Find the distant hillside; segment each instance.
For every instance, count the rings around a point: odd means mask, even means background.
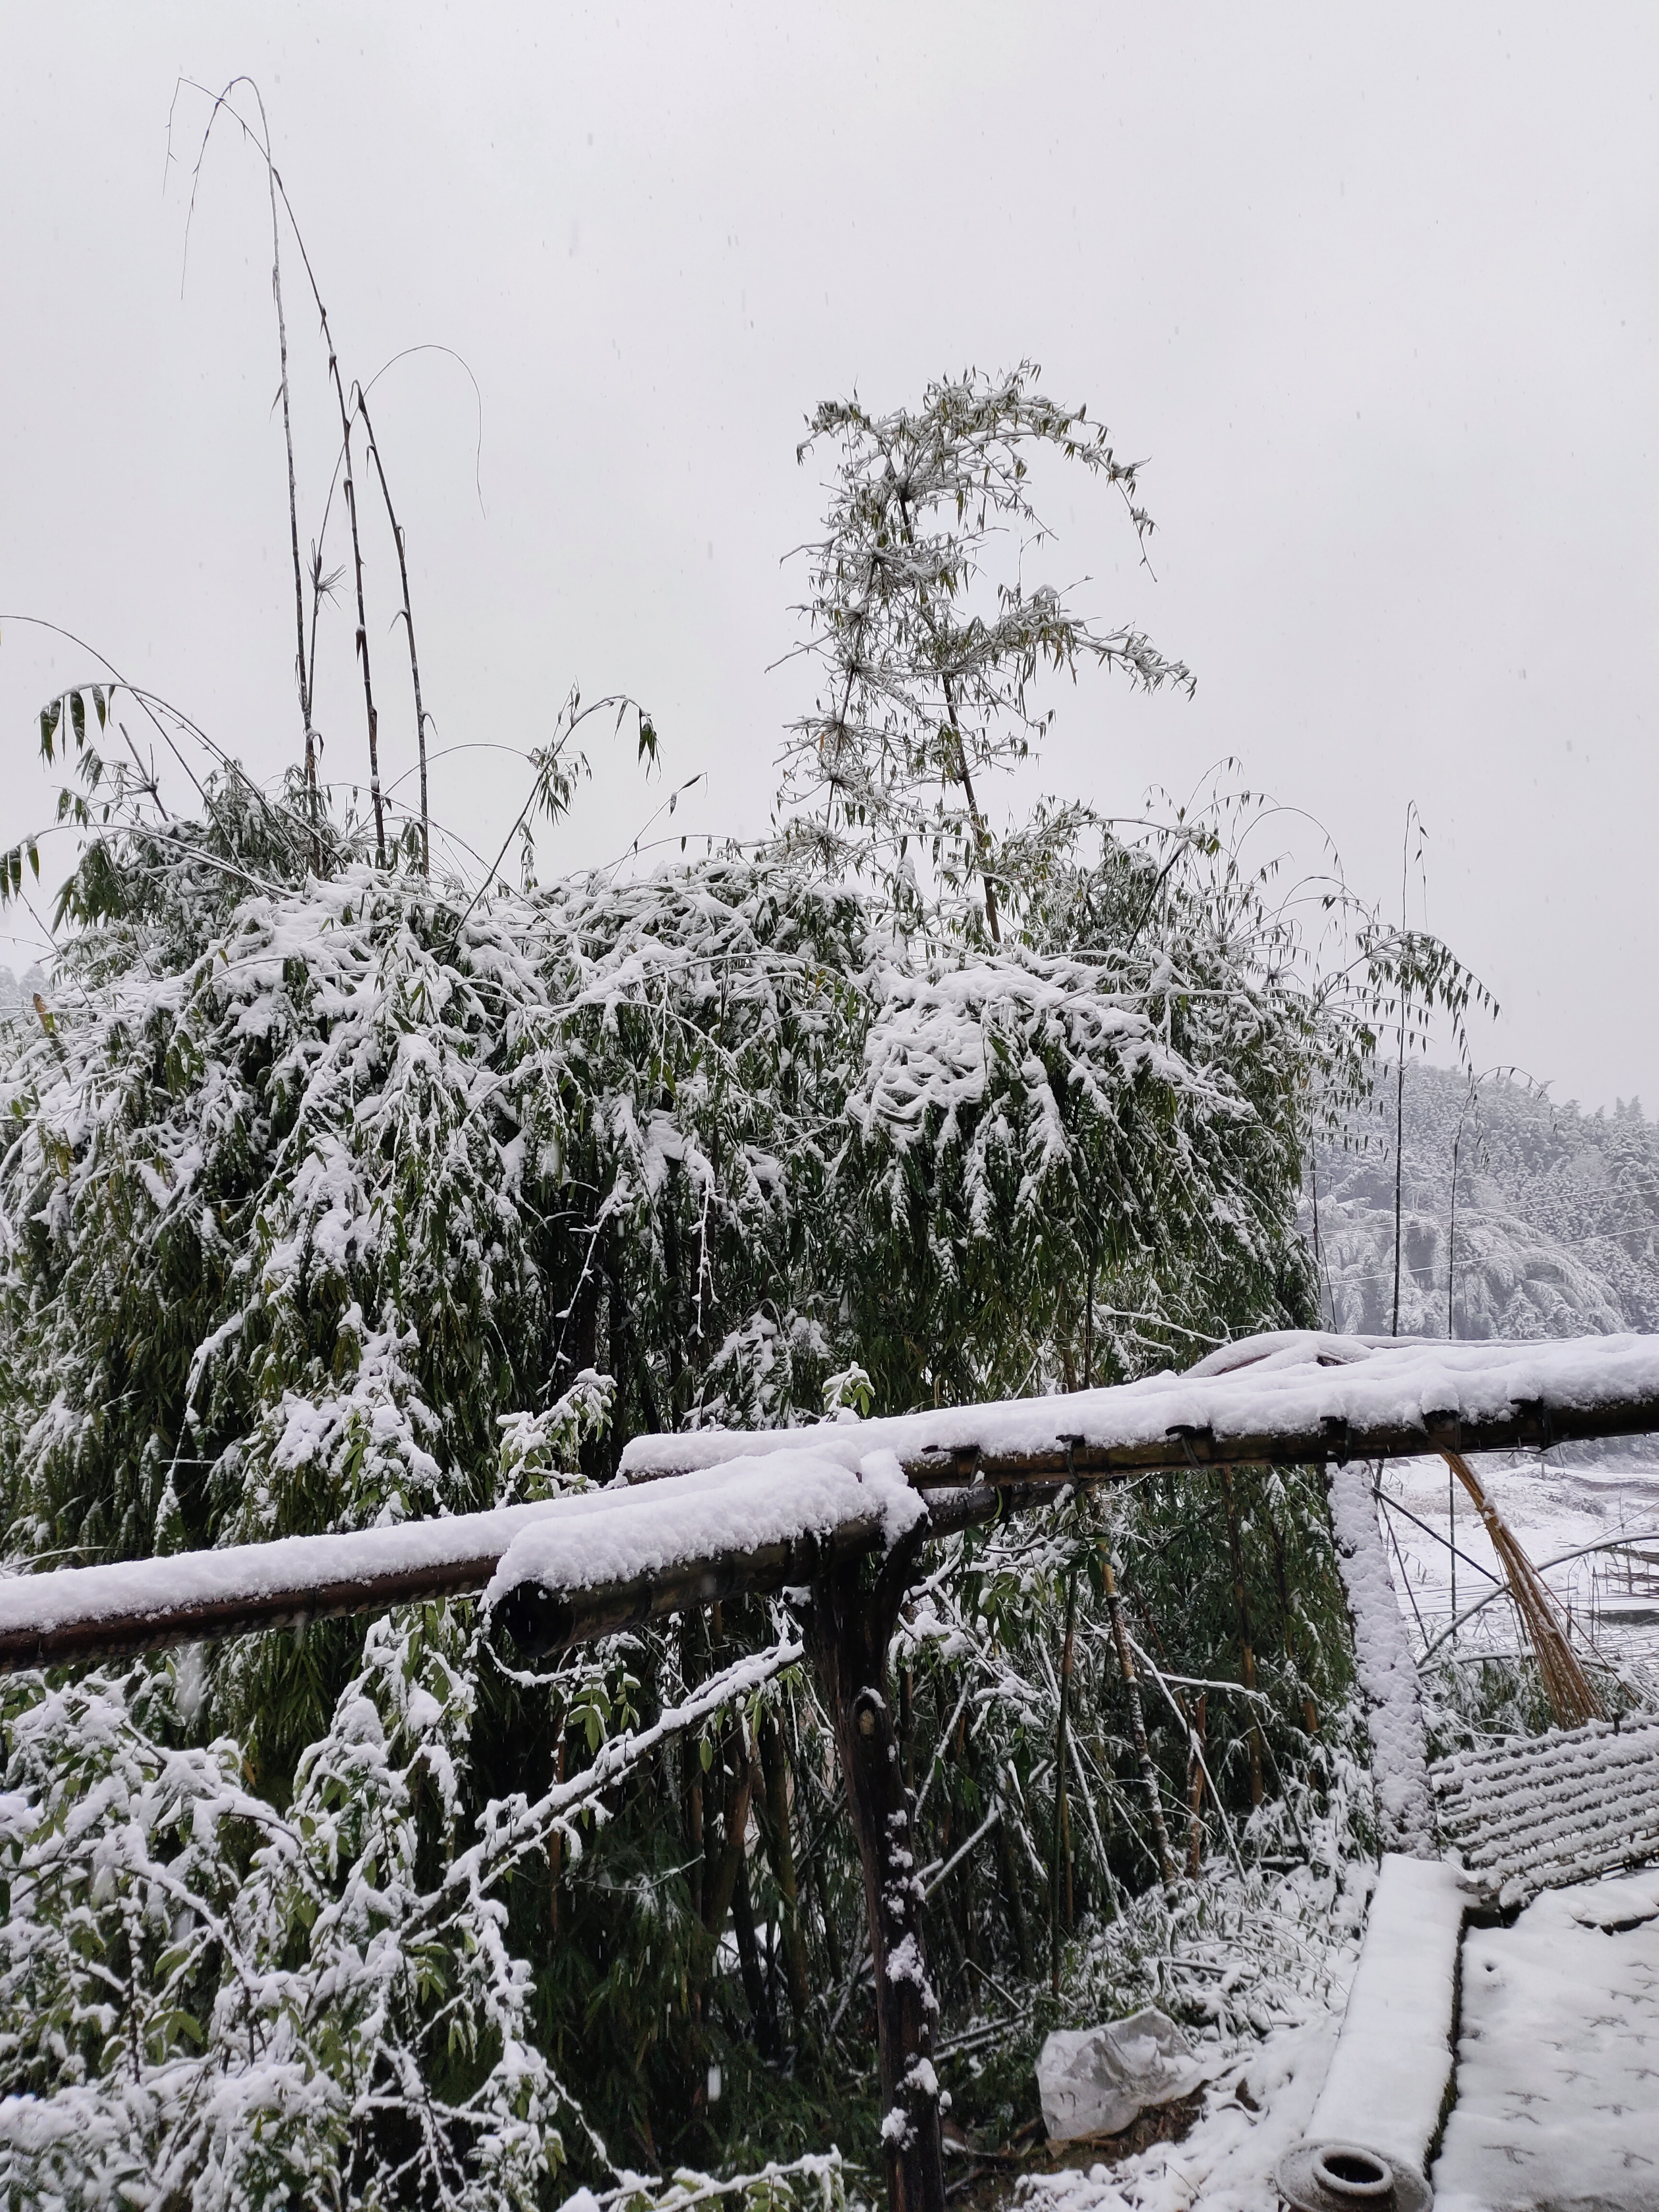
[[[1574,1104],[1556,1104],[1514,1081],[1490,1079],[1472,1103],[1462,1075],[1417,1063],[1406,1075],[1399,1328],[1403,1333],[1446,1336],[1454,1145],[1461,1116],[1451,1334],[1466,1338],[1542,1336],[1626,1329],[1659,1330],[1659,1126],[1644,1120],[1638,1100],[1587,1116]],[[1342,1140],[1323,1145],[1316,1153],[1317,1244],[1325,1316],[1339,1329],[1387,1334],[1392,1319],[1395,1243],[1395,1077],[1385,1070],[1369,1107],[1354,1115]],[[1304,1224],[1312,1242],[1316,1215],[1310,1191]]]
[[[0,966],[0,1020],[17,1015],[24,1001],[38,990],[45,991],[46,981],[44,972],[38,965],[33,965],[26,972],[21,983],[9,967]]]

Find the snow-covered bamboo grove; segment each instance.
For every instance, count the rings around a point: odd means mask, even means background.
[[[1224,1340],[1316,1319],[1315,1273],[1296,1219],[1310,1135],[1364,1088],[1377,1023],[1469,1003],[1474,983],[1433,939],[1379,928],[1334,885],[1316,890],[1316,948],[1232,836],[1249,814],[1206,807],[1121,836],[1075,805],[999,836],[973,781],[1029,756],[1050,718],[1027,686],[1095,659],[1146,684],[1190,678],[1134,633],[1096,633],[1048,589],[974,582],[990,531],[1036,529],[1021,447],[1036,443],[1121,492],[1139,538],[1152,526],[1102,430],[1042,398],[1030,366],[930,387],[917,414],[822,413],[843,471],[805,610],[824,696],[791,757],[819,808],[760,852],[549,884],[474,890],[426,879],[424,842],[339,827],[314,782],[260,794],[219,754],[196,820],[164,811],[152,774],[102,760],[107,690],[67,695],[40,722],[82,773],[59,812],[85,833],[49,981],[0,1017],[0,1501],[9,1568],[139,1557],[503,1505],[611,1477],[631,1436],[702,1425],[770,1426],[1070,1389],[1188,1364]],[[587,2188],[606,2206],[838,2194],[878,2156],[861,1883],[824,1711],[790,1608],[751,1598],[536,1665],[459,1600],[114,1666],[10,1677],[0,1694],[0,2192],[61,2208],[533,2207]],[[892,1667],[940,2020],[935,2050],[958,2116],[1002,2137],[1033,2109],[1032,2051],[1048,2027],[1154,2001],[1218,2034],[1261,2033],[1310,2001],[1364,1895],[1347,1850],[1369,1818],[1349,1641],[1322,1484],[1310,1474],[1191,1471],[937,1544],[900,1618]],[[547,812],[574,795],[575,696],[532,762]],[[1134,1742],[1120,1656],[1132,1644],[1146,1686],[1150,1768]],[[1182,1877],[1159,1881],[1148,1771]],[[39,854],[29,839],[0,859],[12,891]],[[170,745],[188,726],[133,695]]]
[[[1305,1091],[1344,1042],[1213,893],[1172,872],[1132,949],[1120,915],[1146,909],[1155,861],[1113,849],[1054,921],[999,953],[903,938],[857,894],[742,860],[500,896],[467,919],[419,880],[355,866],[283,887],[258,811],[226,803],[210,834],[138,849],[121,911],[88,909],[41,1010],[21,1007],[6,1036],[0,1464],[12,1564],[129,1556],[501,1504],[611,1473],[629,1433],[708,1420],[769,1425],[1105,1379],[1186,1360],[1218,1337],[1308,1316],[1310,1277],[1294,1228]],[[757,1602],[579,1654],[544,1680],[484,1639],[465,1602],[6,1688],[0,2151],[8,2185],[37,2203],[521,2203],[684,2165],[761,2167],[836,2138],[857,2151],[869,2093],[858,1885],[821,1712],[787,1615]],[[945,2031],[1002,2016],[1012,2070],[978,2094],[1017,2100],[1055,1934],[1075,1958],[1115,1930],[1126,1981],[1177,1972],[1153,1867],[1099,1584],[1115,1547],[1149,1666],[1171,1677],[1152,1735],[1182,1853],[1271,1859],[1349,1786],[1346,1656],[1322,1496],[1295,1476],[1142,1483],[1090,1513],[957,1539],[938,1553],[900,1632],[903,1739],[921,1805]],[[1065,1622],[1074,1601],[1069,1788],[1054,1787]],[[1258,2001],[1200,1975],[1212,2012]]]

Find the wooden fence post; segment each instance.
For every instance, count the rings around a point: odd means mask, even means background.
[[[858,1561],[830,1571],[815,1584],[807,1638],[831,1718],[862,1869],[875,1992],[884,2114],[881,2139],[890,2212],[945,2212],[939,2093],[931,2056],[937,2002],[927,1977],[921,1920],[922,1891],[915,1855],[912,1807],[889,1691],[887,1647],[926,1532],[925,1523],[890,1554],[872,1590],[863,1589]]]

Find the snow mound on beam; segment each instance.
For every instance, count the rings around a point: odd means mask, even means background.
[[[973,1449],[994,1456],[1050,1452],[1066,1437],[1103,1449],[1163,1442],[1175,1429],[1209,1430],[1218,1437],[1305,1436],[1331,1420],[1355,1430],[1419,1427],[1430,1413],[1474,1421],[1504,1418],[1520,1404],[1538,1403],[1563,1415],[1659,1397],[1659,1335],[1631,1334],[1522,1343],[1431,1341],[1354,1337],[1308,1331],[1275,1333],[1230,1344],[1182,1374],[1167,1370],[1132,1383],[1054,1397],[1018,1400],[772,1432],[702,1430],[672,1437],[635,1437],[624,1450],[621,1471],[630,1479],[687,1472],[741,1456],[799,1450],[805,1434],[815,1447],[851,1466],[873,1448],[892,1451],[902,1462]]]
[[[160,1624],[207,1606],[282,1600],[291,1613],[362,1585],[364,1607],[398,1602],[396,1579],[466,1570],[453,1588],[488,1586],[489,1603],[520,1581],[581,1590],[782,1540],[825,1534],[850,1522],[878,1521],[890,1545],[927,1512],[892,1455],[865,1445],[854,1466],[804,1443],[797,1431],[790,1451],[735,1461],[642,1491],[613,1487],[481,1514],[432,1518],[348,1534],[292,1538],[104,1565],[0,1577],[0,1635],[43,1635],[81,1626]]]
[[[878,1521],[890,1545],[926,1516],[927,1507],[890,1451],[865,1449],[855,1466],[804,1443],[795,1431],[793,1449],[736,1458],[654,1485],[648,1490],[611,1489],[562,1502],[513,1538],[483,1594],[487,1610],[525,1583],[562,1591],[584,1590],[649,1577],[677,1567],[812,1536],[824,1537],[849,1524]]]
[[[297,1601],[343,1586],[379,1583],[400,1575],[442,1571],[500,1556],[520,1529],[542,1516],[581,1499],[522,1505],[485,1513],[422,1519],[356,1532],[287,1538],[167,1555],[137,1561],[0,1577],[0,1632],[45,1632],[89,1623],[155,1620],[204,1605],[291,1596]]]

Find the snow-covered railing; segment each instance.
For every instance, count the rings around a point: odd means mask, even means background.
[[[1659,1335],[1627,1334],[1519,1344],[1361,1338],[1302,1330],[1258,1336],[1226,1346],[1182,1374],[1165,1372],[1127,1385],[896,1416],[811,1431],[815,1445],[838,1455],[889,1449],[916,1484],[1096,1478],[1194,1466],[1306,1464],[1504,1449],[1659,1431]],[[623,1455],[622,1474],[634,1482],[714,1465],[726,1459],[798,1448],[802,1432],[704,1430],[633,1438]]]
[[[1659,1718],[1635,1717],[1613,1724],[1602,1723],[1437,1761],[1429,1770],[1443,1838],[1458,1848],[1473,1879],[1503,1908],[1527,1903],[1540,1891],[1595,1878],[1659,1856]]]
[[[518,1530],[552,1509],[548,1505],[526,1505],[494,1512],[421,1520],[362,1532],[289,1538],[121,1563],[13,1575],[0,1581],[0,1668],[9,1671],[83,1658],[128,1656],[148,1649],[252,1632],[293,1627],[405,1602],[445,1599],[481,1589]]]
[[[38,1667],[473,1593],[525,1648],[548,1650],[742,1591],[811,1587],[805,1640],[826,1696],[860,1856],[875,1984],[890,2190],[896,2204],[943,2212],[939,2100],[908,1801],[886,1684],[888,1644],[923,1542],[1006,1509],[1046,1504],[1068,1486],[1154,1469],[1335,1462],[1601,1437],[1659,1430],[1659,1338],[1624,1336],[1525,1346],[1415,1343],[1292,1333],[1226,1346],[1185,1374],[1058,1397],[761,1433],[705,1431],[630,1443],[617,1484],[485,1514],[0,1579],[0,1668]],[[1393,1759],[1427,1804],[1419,1738],[1410,1741],[1409,1657],[1362,1633],[1359,1656],[1380,1766]],[[1364,1552],[1368,1499],[1346,1514],[1344,1478],[1336,1484],[1338,1551],[1357,1616],[1397,1619],[1386,1577]],[[1404,1797],[1382,1808],[1405,1839],[1424,1824]],[[883,1558],[872,1584],[860,1564],[868,1552]]]
[[[995,1511],[996,1496],[1157,1469],[1260,1463],[1316,1463],[1659,1431],[1659,1336],[1613,1336],[1522,1345],[1404,1341],[1297,1332],[1242,1340],[1182,1373],[1069,1395],[768,1432],[705,1431],[633,1439],[622,1458],[626,1485],[653,1484],[648,1503],[613,1488],[499,1511],[0,1579],[0,1669],[133,1651],[494,1589],[501,1617],[529,1642],[550,1649],[737,1592],[811,1580],[812,1551],[832,1534],[806,1507],[878,1463],[919,1491],[967,1490],[950,1526]],[[777,1530],[763,1536],[760,1520],[720,1521],[707,1482],[725,1467],[750,1500],[776,1493]],[[832,1526],[841,1552],[877,1542],[866,1498]],[[612,1533],[623,1565],[603,1576],[594,1567],[601,1528]],[[523,1537],[525,1571],[508,1585],[504,1556]],[[653,1531],[673,1526],[677,1549],[653,1549]],[[668,1504],[669,1478],[684,1506]]]
[[[0,1671],[112,1656],[480,1592],[526,1650],[552,1650],[738,1593],[807,1584],[829,1566],[890,1542],[919,1522],[935,1535],[996,1511],[997,1492],[952,1493],[931,1504],[917,1494],[887,1454],[865,1454],[857,1465],[815,1450],[797,1433],[797,1449],[785,1455],[733,1462],[660,1484],[649,1493],[610,1487],[488,1513],[424,1520],[356,1533],[301,1538],[0,1579]]]

